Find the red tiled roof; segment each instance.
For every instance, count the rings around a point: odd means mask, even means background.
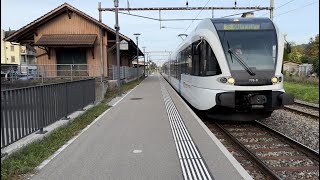
[[[97,36],[96,34],[44,34],[46,35],[42,35],[39,40],[35,43],[35,45],[40,46],[93,46]]]

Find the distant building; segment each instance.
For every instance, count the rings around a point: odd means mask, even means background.
[[[145,63],[143,59],[141,60],[139,60],[139,66],[145,66],[143,65],[148,66],[148,62],[146,60]],[[133,67],[137,67],[137,63],[135,59],[133,62],[132,60],[132,63]]]
[[[4,41],[4,38],[13,33],[15,31],[4,31],[2,28],[1,31],[1,64],[14,64],[19,65],[20,63],[20,44],[18,43],[11,43],[7,41]]]
[[[308,76],[312,74],[313,70],[313,65],[311,64],[303,64],[299,65],[299,71],[298,69],[299,75],[304,75]]]
[[[289,72],[298,72],[299,70],[299,65],[298,63],[290,62],[286,61],[288,62],[284,62],[283,65],[283,70]]]
[[[34,47],[29,45],[21,45],[20,47],[21,63],[19,64],[24,65],[31,65],[36,64],[36,51]]]

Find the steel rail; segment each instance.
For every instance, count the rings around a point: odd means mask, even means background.
[[[275,134],[290,145],[298,150],[302,152],[307,156],[310,158],[315,159],[313,160],[319,161],[319,152],[316,151],[302,144],[295,140],[280,132],[269,127],[262,123],[258,121],[255,121],[256,125],[257,124],[264,129],[265,129],[274,134]]]
[[[307,112],[299,110],[298,109],[292,108],[288,106],[284,106],[283,108],[288,111],[295,113],[302,114],[304,116],[308,116],[314,119],[319,119],[319,116],[317,115],[311,114]]]
[[[293,103],[299,106],[301,106],[315,110],[318,110],[319,112],[319,107],[307,104],[300,102],[296,101]]]
[[[220,129],[223,132],[237,145],[242,149],[253,162],[255,162],[255,163],[264,175],[272,179],[282,180],[281,179],[272,169],[271,169],[256,155],[246,147],[235,137],[230,133],[226,129],[216,122],[215,123]]]

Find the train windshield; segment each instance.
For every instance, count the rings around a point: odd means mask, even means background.
[[[251,70],[273,70],[275,67],[277,57],[277,45],[276,34],[274,30],[238,30],[234,31],[218,31],[219,35],[230,69],[231,70],[247,70],[246,66]],[[243,61],[245,66],[239,60],[235,60],[235,57]]]

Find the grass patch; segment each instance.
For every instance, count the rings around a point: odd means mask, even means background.
[[[1,162],[1,179],[5,180],[14,179],[21,179],[21,175],[29,173],[33,171],[38,165],[49,157],[63,145],[69,140],[76,135],[102,113],[110,107],[105,104],[117,95],[117,89],[111,89],[106,92],[105,98],[102,102],[91,108],[81,115],[76,118],[71,122],[55,130],[49,135],[41,140],[33,142],[25,147],[14,153]],[[125,84],[123,84],[122,88],[123,92],[125,92],[139,84],[144,78],[144,77],[139,80],[135,80]]]
[[[295,98],[301,100],[315,103],[319,103],[319,85],[317,84],[311,83],[295,82],[291,82],[285,81],[284,84],[284,88],[286,92],[289,92],[294,94]]]
[[[305,83],[309,84],[318,85],[319,85],[319,79],[318,77],[314,77],[304,76],[303,75],[299,76],[292,76],[284,75],[284,81],[287,82]]]

